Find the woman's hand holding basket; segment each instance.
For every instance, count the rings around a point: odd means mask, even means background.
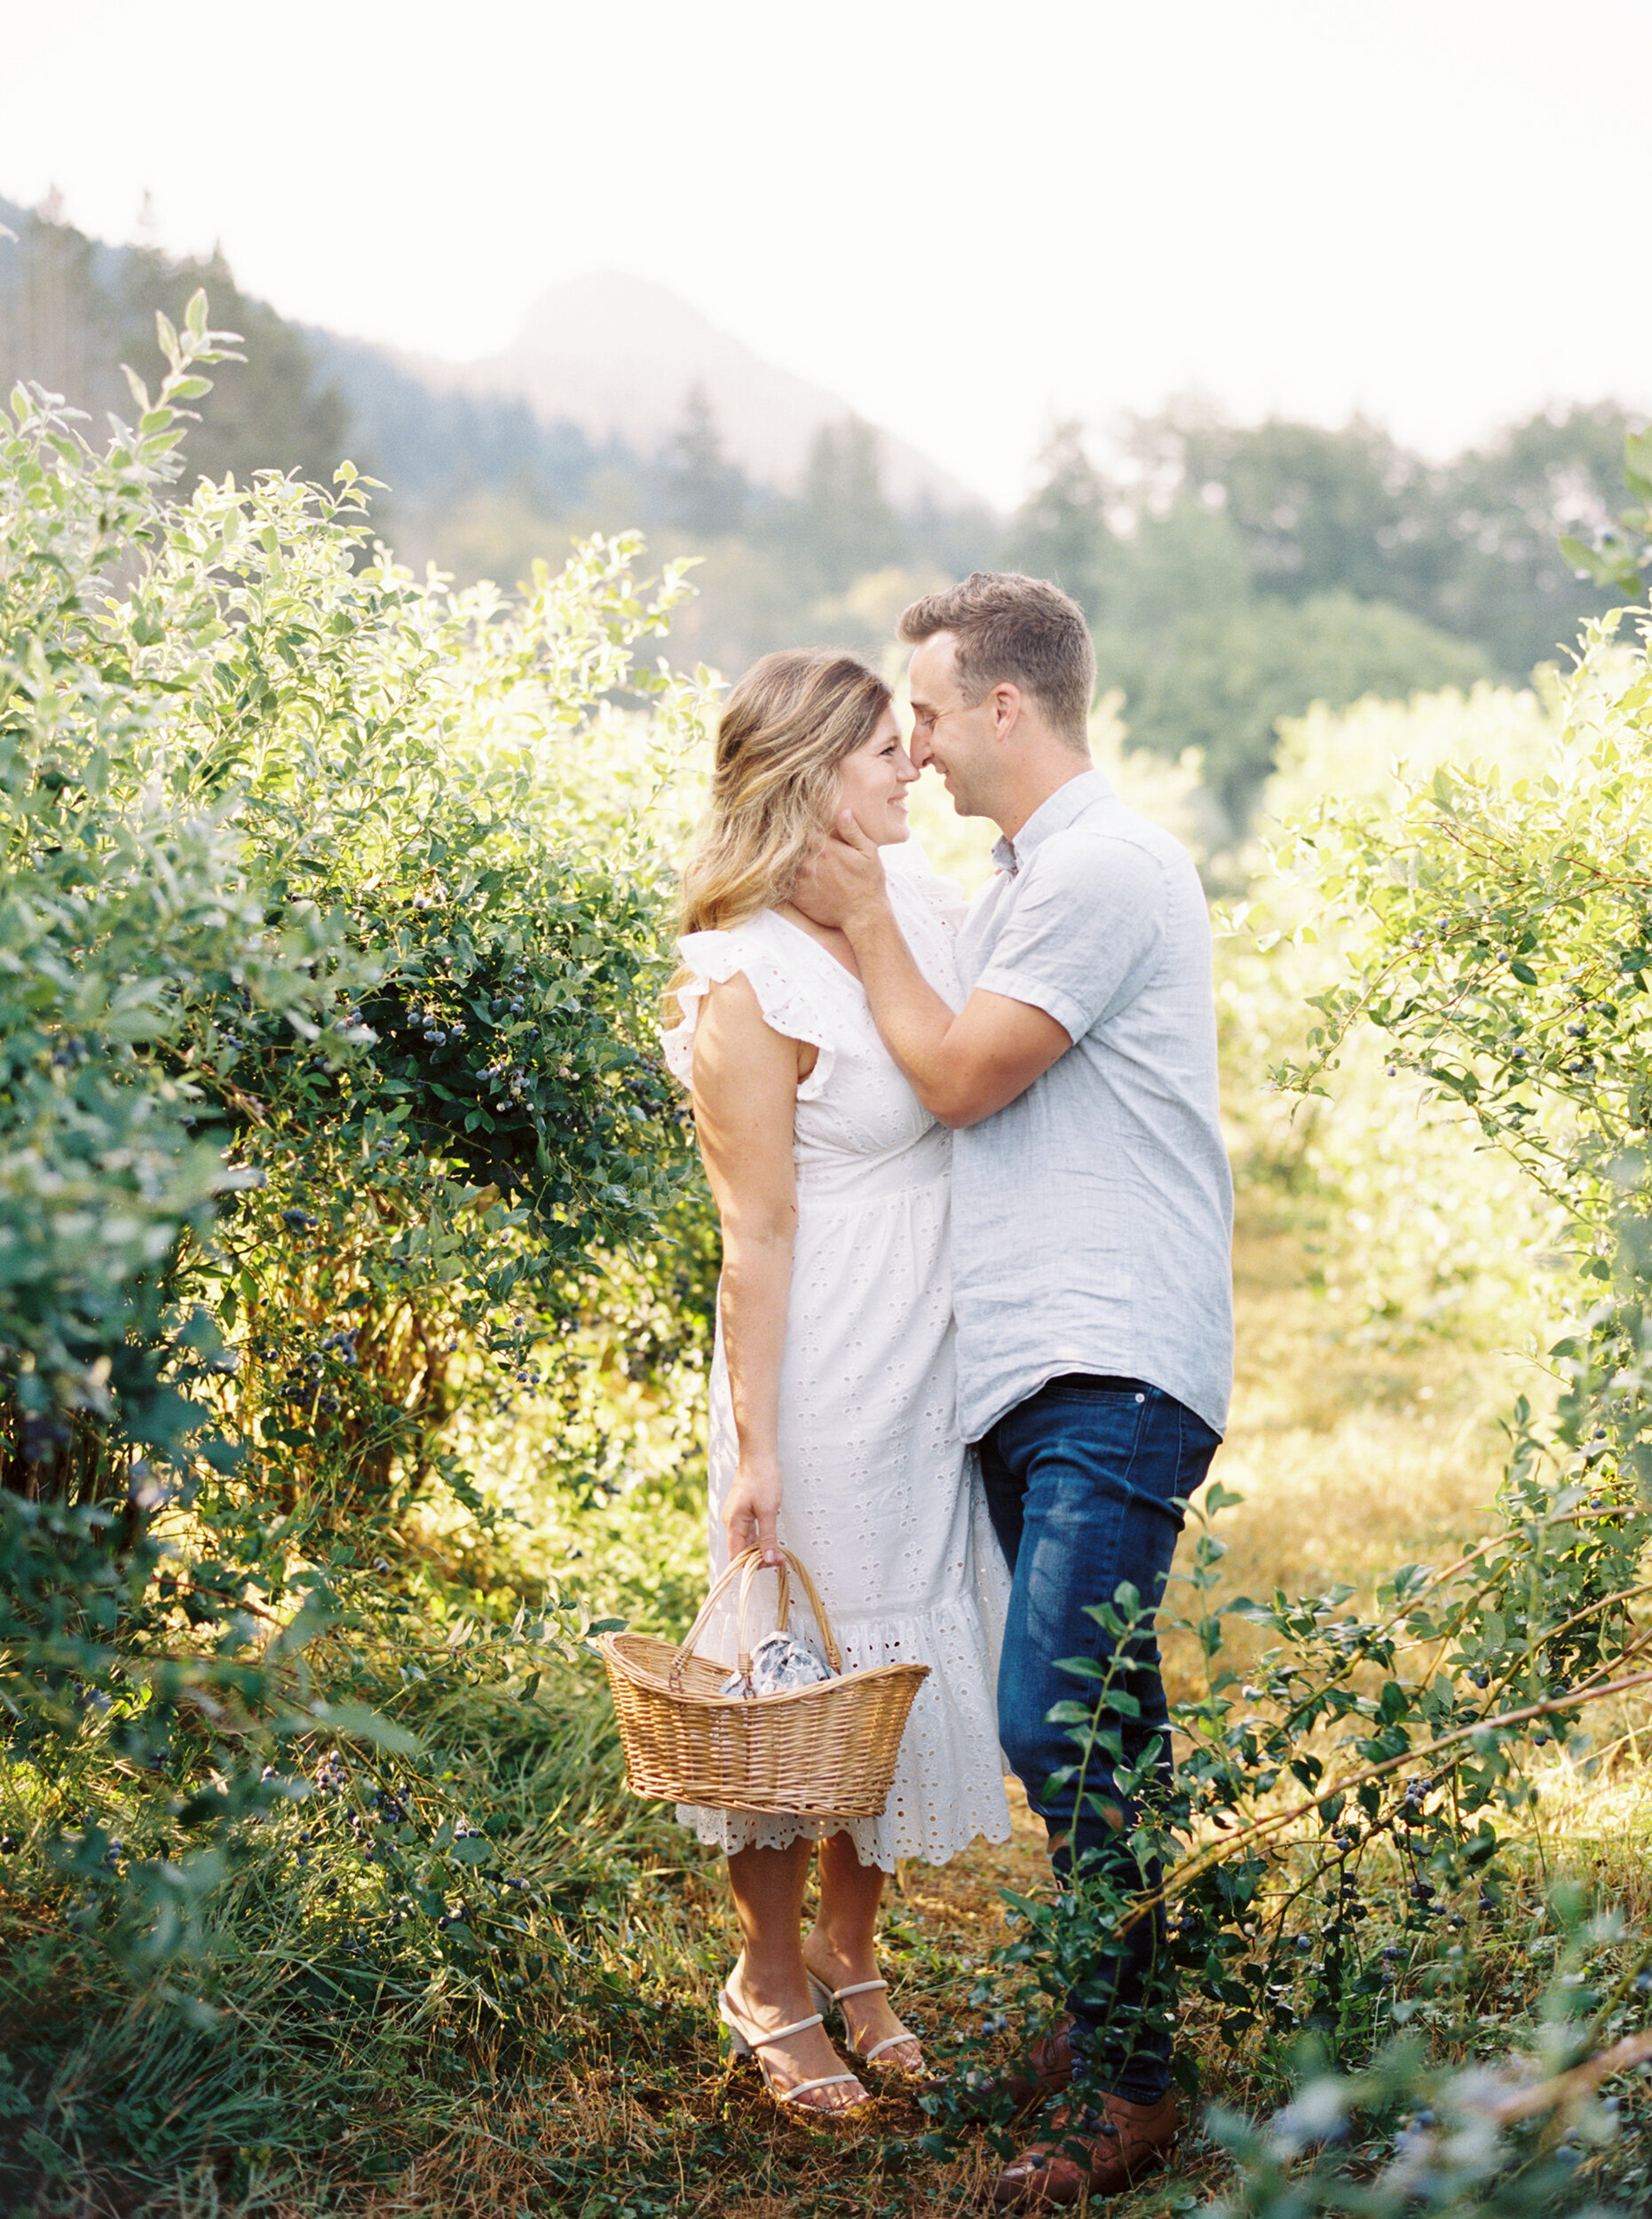
[[[779,1567],[783,1554],[778,1541],[778,1517],[782,1497],[782,1474],[777,1459],[743,1456],[723,1506],[723,1520],[728,1536],[730,1561],[734,1562],[752,1549],[760,1549],[765,1567]]]

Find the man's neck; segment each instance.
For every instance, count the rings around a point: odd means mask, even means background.
[[[994,819],[1005,838],[1013,841],[1044,802],[1074,778],[1094,770],[1092,758],[1063,748],[1059,753],[1028,766],[1000,812],[994,812]]]

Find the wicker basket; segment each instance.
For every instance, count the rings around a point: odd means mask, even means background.
[[[694,1654],[694,1643],[731,1582],[739,1578],[737,1669],[750,1687],[749,1600],[763,1554],[753,1548],[731,1563],[715,1584],[682,1645],[644,1635],[612,1632],[598,1637],[618,1715],[629,1787],[638,1796],[725,1810],[862,1817],[879,1815],[884,1808],[908,1712],[929,1666],[900,1663],[842,1674],[841,1655],[821,1600],[804,1567],[788,1551],[779,1568],[778,1627],[789,1624],[788,1563],[808,1596],[835,1678],[771,1695],[719,1694],[731,1667]]]

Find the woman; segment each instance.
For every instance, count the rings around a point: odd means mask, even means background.
[[[875,1962],[875,1920],[884,1878],[901,1855],[943,1862],[976,1836],[1008,1836],[992,1697],[1005,1574],[955,1417],[947,1222],[950,1137],[923,1110],[878,1038],[845,936],[813,924],[787,900],[801,865],[846,805],[871,840],[891,849],[908,840],[905,793],[915,778],[882,680],[844,654],[803,651],[767,656],[733,689],[720,722],[708,816],[684,874],[684,968],[673,986],[682,1020],[665,1038],[670,1068],[691,1087],[700,1140],[723,1232],[718,1338],[711,1379],[711,1571],[755,1544],[778,1562],[777,1539],[794,1552],[816,1579],[850,1670],[907,1660],[927,1663],[882,1816],[850,1821],[684,1809],[678,1815],[725,1852],[745,1947],[718,2001],[738,2052],[755,2051],[776,2099],[834,2115],[871,2100],[826,2037],[820,2011],[841,2002],[850,2052],[863,2065],[921,2073],[922,2050],[892,2011]],[[938,992],[960,1001],[952,949],[957,900],[915,855],[889,879],[911,947]],[[818,1842],[818,1910],[807,1937],[800,1932],[804,1889]]]

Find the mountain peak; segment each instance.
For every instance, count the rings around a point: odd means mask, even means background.
[[[422,373],[470,391],[520,398],[545,421],[573,420],[597,442],[615,435],[641,453],[656,453],[680,425],[690,391],[703,387],[728,454],[755,480],[789,489],[800,483],[814,438],[823,426],[841,422],[853,412],[840,397],[765,360],[669,289],[631,273],[603,269],[558,282],[534,302],[517,338],[502,351],[461,367],[421,363]],[[921,452],[887,433],[881,435],[885,481],[891,496],[903,505],[927,499],[945,509],[980,505],[980,497]]]
[[[628,328],[639,336],[653,338],[674,330],[715,343],[718,336],[709,320],[687,301],[663,286],[626,272],[610,269],[589,272],[549,286],[532,304],[517,337],[504,352],[532,351],[565,345],[571,333],[594,329],[617,331]]]

